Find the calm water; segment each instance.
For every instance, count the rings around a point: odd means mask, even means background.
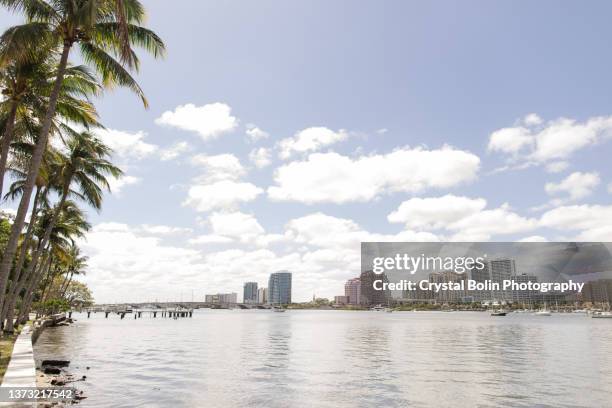
[[[64,358],[71,360],[71,370],[77,376],[87,375],[87,380],[76,384],[89,395],[81,407],[405,407],[437,407],[448,406],[471,407],[612,407],[612,320],[588,318],[582,315],[538,317],[521,313],[493,319],[486,313],[399,312],[295,311],[276,313],[268,311],[198,310],[191,319],[129,318],[121,321],[117,315],[92,314],[92,319],[76,314],[77,324],[45,330],[35,348],[37,359]]]

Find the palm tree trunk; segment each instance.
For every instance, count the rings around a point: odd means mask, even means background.
[[[8,159],[10,147],[13,137],[16,115],[17,110],[19,102],[16,100],[14,100],[11,107],[5,126],[4,132],[1,144],[0,161],[0,197],[2,197],[3,189],[4,176]]]
[[[19,315],[17,321],[20,323],[27,320],[31,306],[34,294],[39,283],[40,283],[40,279],[43,275],[45,270],[49,271],[51,266],[52,256],[49,254],[47,258],[45,259],[46,263],[42,265],[34,275],[29,283],[25,294],[23,299],[22,304]]]
[[[21,234],[30,202],[31,197],[40,168],[44,152],[46,148],[49,135],[54,115],[56,111],[57,103],[68,61],[68,58],[72,44],[65,41],[57,72],[57,76],[49,100],[49,104],[35,148],[32,155],[23,193],[14,222],[11,229],[11,233],[0,263],[0,305],[4,302],[6,288],[12,264],[16,253],[19,237]]]
[[[31,218],[28,227],[25,237],[22,244],[17,264],[15,270],[16,274],[7,291],[7,297],[2,307],[2,311],[0,317],[0,322],[4,323],[9,308],[15,306],[16,298],[23,288],[26,280],[29,276],[22,273],[28,248],[32,237],[36,220],[36,216],[38,208],[38,202],[40,194],[40,188],[37,188],[34,199]]]
[[[69,286],[73,278],[73,276],[74,272],[72,270],[70,273],[70,276],[65,286],[62,290],[61,295],[62,299],[64,297]]]

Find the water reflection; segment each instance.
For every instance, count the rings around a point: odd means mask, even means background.
[[[71,368],[77,376],[87,375],[87,381],[78,384],[89,396],[83,407],[167,407],[219,406],[314,407],[410,407],[466,406],[498,407],[567,406],[604,407],[612,398],[612,326],[609,321],[598,321],[581,316],[556,316],[545,318],[515,314],[499,319],[480,313],[393,313],[322,311],[292,311],[285,313],[272,313],[268,311],[197,311],[192,319],[156,319],[122,320],[92,315],[92,320],[78,315],[76,325],[46,330],[35,347],[37,358],[64,358],[72,361]]]

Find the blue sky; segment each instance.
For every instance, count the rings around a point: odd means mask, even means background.
[[[342,294],[343,281],[359,273],[359,240],[606,240],[612,232],[612,169],[609,163],[612,133],[612,57],[608,51],[612,31],[607,20],[612,8],[608,2],[412,1],[273,1],[243,2],[183,1],[180,8],[171,2],[145,1],[151,26],[167,43],[168,55],[162,62],[144,57],[139,78],[152,107],[144,111],[135,97],[122,90],[109,91],[98,104],[104,125],[114,130],[100,135],[116,148],[116,159],[126,171],[123,185],[107,198],[102,213],[90,212],[94,228],[83,245],[90,256],[87,282],[100,302],[159,299],[197,298],[219,291],[242,291],[242,282],[254,280],[265,286],[269,273],[282,268],[294,271],[294,297],[298,300]],[[0,15],[3,28],[16,21],[14,16]],[[260,151],[259,169],[249,157]],[[249,134],[269,136],[254,141]]]

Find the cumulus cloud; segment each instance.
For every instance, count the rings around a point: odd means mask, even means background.
[[[191,158],[191,163],[195,166],[202,169],[204,172],[199,178],[199,180],[213,181],[226,180],[237,180],[246,174],[246,171],[240,162],[240,161],[234,154],[227,154],[212,155],[212,156],[201,154],[196,155]]]
[[[397,192],[418,192],[430,188],[449,188],[475,179],[480,165],[480,159],[472,153],[446,146],[436,150],[427,150],[420,148],[402,148],[389,153],[352,158],[335,153],[313,153],[305,160],[292,162],[280,167],[275,171],[274,178],[276,185],[269,187],[267,191],[270,199],[282,201],[296,201],[306,203],[320,203],[327,202],[340,204],[350,202],[369,201],[382,195]]]
[[[596,187],[600,184],[600,178],[597,172],[586,173],[580,172],[574,172],[561,181],[556,183],[552,182],[546,183],[545,190],[549,195],[567,194],[570,200],[576,200],[581,199],[591,194]]]
[[[193,104],[187,104],[178,106],[172,111],[166,111],[160,117],[155,120],[155,124],[168,126],[198,133],[204,141],[211,140],[236,129],[238,125],[238,119],[231,115],[231,107],[226,104],[217,102],[201,106],[197,106]]]
[[[210,183],[192,185],[188,191],[188,196],[182,205],[191,207],[201,212],[205,212],[220,209],[228,210],[235,209],[239,204],[254,200],[263,190],[251,183],[228,180],[223,180]]]
[[[562,117],[545,123],[537,116],[537,121],[532,113],[526,117],[515,126],[496,130],[490,135],[488,147],[489,151],[495,151],[515,156],[519,155],[523,158],[536,163],[542,163],[554,160],[564,160],[570,157],[575,152],[588,146],[594,145],[612,137],[612,116],[603,116],[590,118],[583,122]]]
[[[295,153],[302,153],[318,151],[322,148],[347,139],[349,134],[344,130],[334,131],[325,127],[310,127],[297,132],[293,137],[284,139],[278,142],[279,157],[283,159],[288,159]]]
[[[124,187],[137,184],[141,182],[141,178],[127,175],[124,175],[118,178],[110,177],[107,179],[109,183],[111,192],[119,196]]]
[[[550,173],[558,173],[562,172],[568,168],[570,164],[566,161],[556,161],[550,163],[546,165],[546,171]]]
[[[483,241],[488,240],[493,236],[520,233],[537,228],[537,220],[523,217],[513,211],[508,204],[492,209],[486,209],[487,201],[481,198],[472,198],[450,195],[440,197],[422,198],[415,198],[405,201],[393,212],[389,214],[388,221],[395,223],[403,223],[408,228],[424,230],[442,230],[445,238],[452,241]]]
[[[271,153],[269,148],[261,148],[253,149],[249,154],[249,160],[258,168],[262,168],[266,167],[271,164]]]
[[[167,161],[175,159],[182,154],[191,150],[189,145],[186,141],[181,141],[174,144],[167,148],[160,150],[159,154],[162,161]]]
[[[248,136],[250,141],[253,142],[257,142],[261,140],[266,139],[270,136],[269,133],[266,132],[255,125],[253,124],[247,124],[246,127],[246,133]]]
[[[578,231],[577,235],[568,239],[574,239],[578,241],[610,241],[610,237],[612,233],[612,205],[573,205],[569,206],[563,206],[552,209],[543,214],[540,220],[540,226],[552,228],[564,231]]]
[[[389,214],[387,218],[389,222],[405,224],[407,228],[426,229],[439,229],[468,216],[479,212],[486,207],[486,200],[479,198],[475,199],[449,194],[441,197],[429,198],[413,198],[401,203],[397,210]]]
[[[131,132],[112,129],[98,129],[94,132],[98,138],[113,150],[114,154],[125,159],[127,158],[139,160],[150,156],[158,152],[159,147],[158,146],[145,141],[147,135],[144,131]]]

